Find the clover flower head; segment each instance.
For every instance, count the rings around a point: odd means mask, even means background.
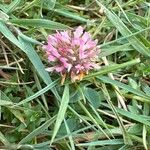
[[[55,72],[59,73],[63,76],[67,74],[71,77],[72,82],[74,82],[77,80],[82,80],[85,74],[88,74],[89,70],[96,69],[100,68],[96,62],[96,61],[100,52],[100,50],[97,46],[97,40],[92,40],[91,36],[88,32],[84,32],[84,29],[80,26],[78,27],[77,27],[75,31],[67,30],[69,31],[58,32],[52,35],[49,35],[47,45],[42,46],[46,51],[47,57],[49,62],[53,62],[52,63],[53,66],[46,69],[47,71],[51,72]]]

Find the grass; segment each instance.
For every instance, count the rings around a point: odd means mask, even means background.
[[[15,149],[52,150],[54,149],[59,150],[126,150],[150,149],[150,72],[150,3],[145,0],[83,0],[79,1],[59,0],[45,0],[41,1],[37,0],[1,0],[0,3],[0,149],[17,150]],[[56,30],[62,30],[73,29],[80,25],[85,27],[86,31],[90,32],[94,39],[98,39],[98,45],[101,50],[99,57],[99,62],[102,66],[99,71],[93,72],[92,71],[79,82],[72,83],[67,79],[61,86],[60,75],[53,73],[48,73],[45,69],[48,64],[45,54],[42,48],[43,43],[45,43],[48,35],[56,32]]]

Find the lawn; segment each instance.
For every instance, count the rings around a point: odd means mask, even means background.
[[[0,150],[104,150],[150,150],[150,2],[147,0],[0,0]]]

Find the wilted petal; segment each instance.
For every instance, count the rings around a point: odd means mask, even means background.
[[[85,63],[84,66],[85,69],[88,70],[92,69],[91,63]]]
[[[82,69],[83,71],[84,67],[81,65],[79,64],[75,66],[76,70],[77,75]]]
[[[53,67],[49,67],[45,69],[45,70],[49,72],[52,72],[56,69]]]
[[[91,66],[95,69],[100,69],[101,67],[101,66],[95,63],[91,63]]]
[[[72,71],[71,74],[71,81],[74,82],[77,80],[79,80],[79,76],[77,75]]]
[[[47,45],[43,45],[42,48],[47,50]]]
[[[68,68],[67,70],[69,73],[72,67],[72,64],[68,64]]]

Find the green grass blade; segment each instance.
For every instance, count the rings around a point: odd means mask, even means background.
[[[59,15],[73,19],[78,21],[88,23],[90,23],[93,22],[80,16],[76,14],[66,10],[60,9],[55,9],[54,11],[58,13]]]
[[[127,111],[124,110],[120,108],[115,107],[115,108],[117,112],[118,113],[123,116],[127,117],[129,120],[129,118],[133,120],[141,123],[142,124],[150,126],[150,121],[148,121],[147,117],[149,116],[140,115]],[[108,104],[104,103],[102,103],[102,105],[108,108],[110,108],[110,106]]]
[[[19,36],[26,40],[27,41],[34,44],[42,45],[42,43],[32,38],[25,35],[21,33],[20,34]]]
[[[119,43],[125,41],[125,39],[130,38],[134,36],[138,36],[142,33],[147,32],[150,30],[150,27],[146,27],[148,28],[145,28],[139,31],[133,33],[129,35],[118,38],[115,40],[113,40],[109,42],[104,43],[100,45],[101,49],[103,47],[105,47],[112,44],[117,43]],[[129,43],[124,43],[127,44],[132,45]]]
[[[25,122],[25,120],[23,114],[18,110],[14,108],[11,108],[7,107],[12,114],[21,122],[26,126],[27,126]]]
[[[71,148],[71,150],[75,150],[74,142],[72,136],[68,125],[66,120],[64,119],[65,126],[67,131],[67,135],[68,133],[69,135],[68,137],[70,142]]]
[[[103,8],[105,12],[105,13],[111,22],[118,30],[123,36],[127,36],[132,34],[132,33],[122,21],[115,13],[110,11],[103,5],[98,1],[100,0],[95,0],[100,7],[104,7]],[[132,36],[131,38],[127,38],[127,39],[129,42],[134,48],[136,50],[140,53],[141,53],[146,56],[149,56],[150,58],[150,49],[143,44],[136,36]]]
[[[35,27],[39,27],[43,28],[42,27],[47,29],[56,30],[64,30],[69,28],[68,26],[60,23],[44,19],[13,19],[9,21],[12,23],[20,26]]]
[[[92,146],[100,146],[109,145],[113,145],[124,144],[123,140],[121,139],[114,139],[110,140],[106,140],[96,141],[88,143],[84,143],[76,144],[76,146],[85,146],[83,147]]]
[[[7,27],[4,22],[3,23],[0,19],[0,32],[8,39],[14,44],[18,46],[19,47],[21,47],[21,45],[18,40]]]
[[[43,8],[44,5],[46,7],[52,9],[54,8],[56,4],[56,0],[44,0],[40,2],[41,4],[39,5],[43,5],[41,7]]]
[[[134,59],[136,60],[129,61],[125,63],[112,65],[110,66],[102,67],[104,68],[100,69],[100,71],[95,72],[97,73],[92,73],[88,75],[85,77],[84,78],[84,79],[88,79],[99,76],[105,74],[109,73],[116,70],[129,66],[134,65],[140,62],[140,59]]]
[[[55,137],[59,129],[61,124],[64,119],[66,111],[68,106],[69,100],[69,87],[70,86],[66,85],[65,86],[61,102],[57,117],[56,122],[54,126],[53,134],[51,140],[51,144],[52,144]]]
[[[146,17],[134,14],[135,13],[126,12],[127,15],[130,20],[133,20],[141,22],[146,25],[148,24],[146,23],[150,23],[150,19],[149,21],[147,17],[146,19]]]
[[[31,101],[39,96],[43,94],[54,87],[58,82],[58,80],[55,81],[48,85],[44,88],[39,91],[33,95],[19,102],[19,103],[15,105],[13,106],[18,106]]]
[[[130,51],[134,49],[130,46],[130,45],[128,42],[127,44],[116,46],[112,46],[104,48],[101,48],[101,53],[99,55],[100,59],[102,57],[105,57],[120,51]]]
[[[13,105],[13,102],[9,101],[1,100],[0,98],[0,106],[8,106]]]
[[[73,19],[80,22],[91,23],[93,22],[89,20],[84,18],[85,17],[80,17],[82,16],[78,15],[78,13],[74,13],[69,10],[66,10],[69,8],[62,6],[64,5],[58,5],[57,7],[57,3],[56,6],[57,8],[54,9],[50,7],[48,7],[44,5],[41,7],[44,9],[49,10],[58,14],[59,15],[63,16],[64,17]],[[37,3],[36,6],[40,7],[40,4]]]
[[[146,120],[148,119],[143,117],[145,116],[139,115],[138,115],[134,113],[127,111],[124,110],[119,108],[116,108],[117,112],[121,115],[122,115],[131,119],[139,122],[146,125],[150,126],[150,121]]]
[[[113,80],[108,77],[103,77],[105,76],[101,77],[96,77],[105,83],[109,83],[113,85],[121,88],[127,91],[142,97],[148,99],[150,99],[150,97],[149,97],[144,93],[141,91],[134,89],[130,86],[125,84],[118,81]]]
[[[0,141],[5,145],[9,145],[9,142],[6,138],[2,133],[0,130]]]
[[[0,32],[9,40],[23,51],[27,54],[28,57],[43,80],[48,86],[52,81],[48,73],[45,69],[44,66],[39,57],[35,51],[33,47],[30,42],[25,39],[21,36],[20,38],[19,36],[19,42],[18,40],[7,27],[1,20],[0,23]],[[52,91],[58,100],[59,98],[60,100],[60,97],[57,92],[55,88],[53,88]]]
[[[87,120],[83,118],[85,117],[83,117],[79,114],[70,106],[68,106],[69,110],[76,116],[80,119],[86,124],[89,126],[91,126],[91,124],[87,121],[85,121]],[[95,128],[94,127],[94,129],[95,129]]]
[[[98,119],[101,124],[102,125],[104,125],[102,126],[106,128],[106,132],[107,130],[109,134],[110,132],[110,136],[114,138],[113,133],[112,135],[106,123],[105,122],[98,113],[96,109],[91,105],[90,106],[97,117]]]
[[[46,129],[55,121],[56,117],[55,115],[54,117],[50,119],[41,125],[41,126],[34,130],[21,140],[18,144],[23,144],[29,141],[36,136],[43,133],[44,130]]]
[[[127,132],[121,119],[115,107],[112,102],[111,98],[109,94],[105,84],[102,84],[102,90],[106,98],[106,100],[109,106],[115,115],[121,130],[123,135],[124,143],[128,145],[132,145],[132,142]]]
[[[15,10],[19,4],[20,4],[21,0],[15,0],[11,2],[8,6],[8,8],[7,6],[5,11],[8,15],[9,14]]]
[[[6,7],[4,5],[0,4],[0,8],[4,13],[6,11]]]
[[[9,20],[9,16],[7,14],[0,10],[0,20],[5,21]],[[1,10],[1,6],[0,8]]]
[[[22,44],[21,49],[25,52],[32,63],[40,76],[47,85],[51,84],[52,82],[52,81],[47,71],[45,70],[44,66],[39,57],[35,51],[33,47],[29,42],[22,38],[19,38],[20,43]],[[52,90],[57,99],[61,99],[60,98],[55,88],[52,89]]]
[[[111,139],[109,137],[103,129],[99,124],[97,121],[88,110],[89,109],[85,109],[87,108],[81,103],[83,102],[79,101],[79,107],[80,105],[81,109],[83,109],[83,110],[86,114],[97,127],[105,136],[106,138]]]
[[[145,150],[148,150],[147,143],[148,145],[147,140],[147,130],[145,125],[143,125],[143,134],[142,132],[143,140],[143,144],[145,148]]]

